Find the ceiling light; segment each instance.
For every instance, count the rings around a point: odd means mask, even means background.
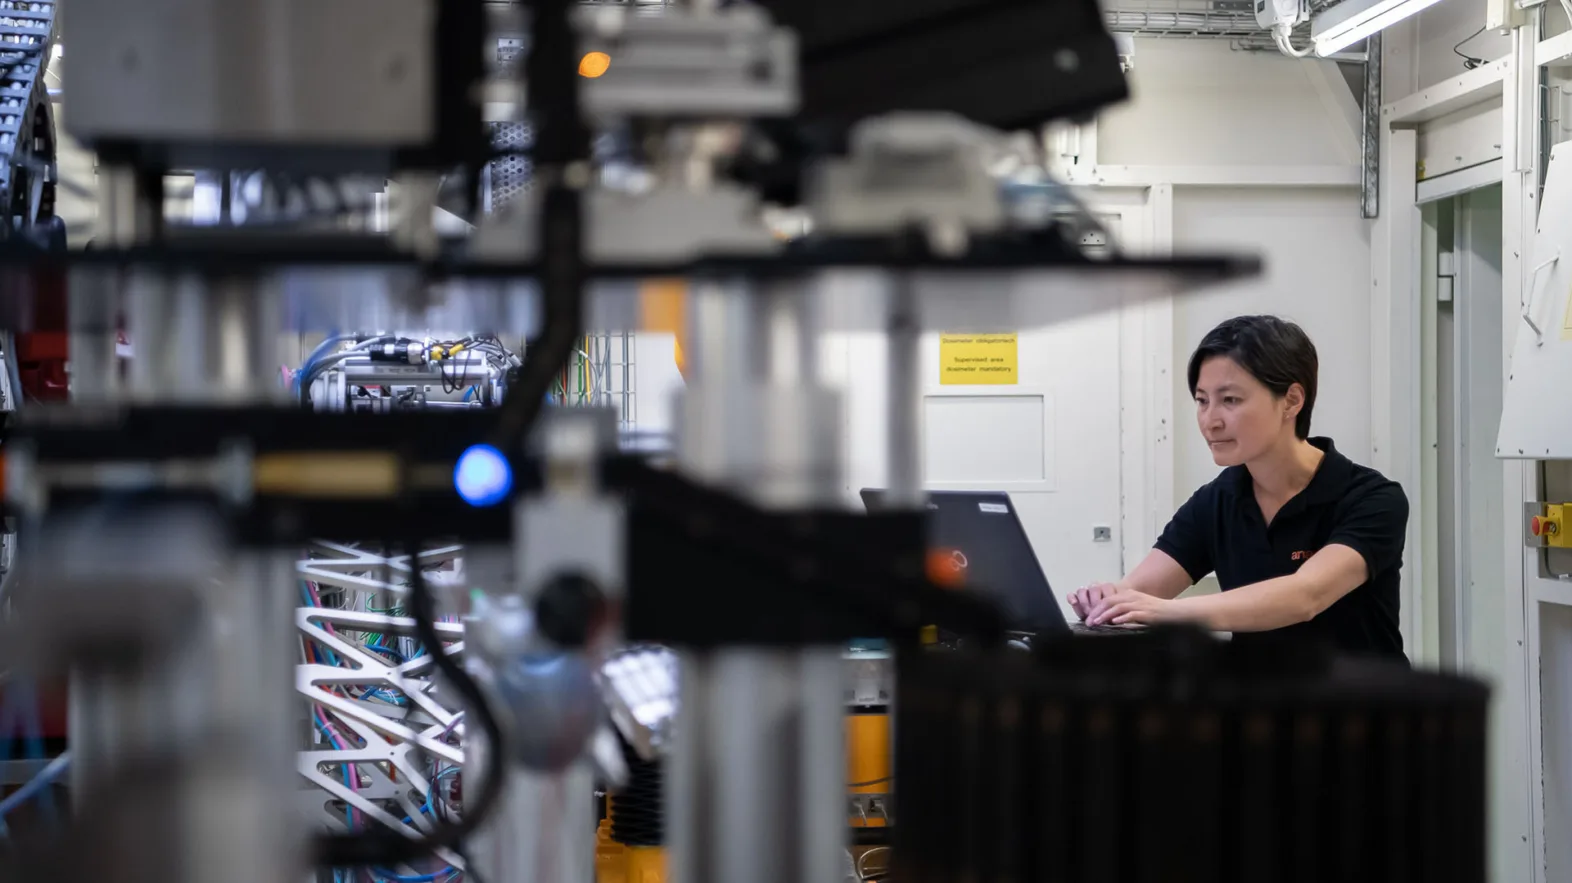
[[[1435,4],[1439,0],[1345,0],[1313,18],[1311,36],[1316,54],[1323,57],[1330,56],[1366,38]]]

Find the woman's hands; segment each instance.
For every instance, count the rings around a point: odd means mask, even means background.
[[[1085,620],[1089,625],[1150,625],[1181,620],[1176,601],[1164,599],[1130,589],[1117,589],[1103,595],[1097,604],[1093,606]]]
[[[1076,614],[1089,625],[1147,625],[1180,620],[1175,602],[1110,583],[1100,583],[1078,589],[1069,595],[1069,603]]]
[[[1068,596],[1068,600],[1073,610],[1082,621],[1087,621],[1093,610],[1100,604],[1104,597],[1110,596],[1119,591],[1119,587],[1112,583],[1097,583],[1088,586],[1084,586],[1074,591]]]

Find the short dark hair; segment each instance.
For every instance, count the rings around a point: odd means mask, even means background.
[[[1306,333],[1296,324],[1273,316],[1258,315],[1238,317],[1224,321],[1206,335],[1191,356],[1188,365],[1188,383],[1191,396],[1195,394],[1202,365],[1210,358],[1222,356],[1231,359],[1281,399],[1295,382],[1303,388],[1305,400],[1296,420],[1295,431],[1298,439],[1308,438],[1317,390],[1318,358],[1315,347]]]

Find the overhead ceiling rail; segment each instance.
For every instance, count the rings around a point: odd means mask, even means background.
[[[1174,11],[1119,9],[1112,9],[1105,12],[1108,28],[1114,32],[1149,37],[1195,38],[1224,38],[1241,39],[1260,35],[1262,31],[1252,12],[1227,10],[1199,11]]]

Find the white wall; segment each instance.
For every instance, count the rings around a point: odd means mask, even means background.
[[[1136,39],[1131,77],[1132,100],[1099,116],[1097,159],[1102,164],[1156,166],[1285,166],[1354,163],[1358,160],[1357,104],[1334,64],[1325,61],[1291,59],[1276,53],[1235,51],[1223,40]]]
[[[1301,324],[1316,345],[1320,359],[1319,389],[1312,419],[1312,433],[1332,437],[1341,451],[1355,461],[1368,463],[1370,455],[1370,352],[1367,332],[1369,244],[1368,224],[1359,217],[1355,195],[1343,190],[1236,189],[1185,189],[1177,191],[1174,202],[1174,250],[1248,249],[1262,255],[1266,268],[1263,277],[1177,298],[1174,309],[1176,457],[1176,496],[1181,500],[1218,472],[1195,427],[1185,372],[1188,357],[1205,333],[1221,320],[1242,314],[1271,313]]]
[[[1043,568],[1059,597],[1088,582],[1117,578],[1120,570],[1120,339],[1118,310],[1098,310],[1108,299],[1099,292],[1044,291],[1039,323],[1023,328],[999,328],[999,332],[1018,331],[1019,384],[1011,386],[940,386],[938,335],[925,335],[922,346],[922,385],[926,423],[924,436],[925,472],[930,488],[1009,491]],[[844,335],[846,494],[852,505],[860,488],[884,486],[887,473],[887,349],[883,334]],[[1024,424],[1042,415],[1040,459],[1020,455],[1023,448],[1034,448],[1033,428]],[[1094,541],[1094,528],[1103,525],[1112,531],[1107,541]],[[1000,434],[1007,421],[1014,427],[1009,437]]]
[[[1510,50],[1510,37],[1495,31],[1485,31],[1471,38],[1485,24],[1485,3],[1480,0],[1444,0],[1419,14],[1415,26],[1417,41],[1417,87],[1422,88],[1464,73],[1463,59],[1454,50],[1461,41],[1468,40],[1459,50],[1464,54],[1488,61],[1495,61],[1506,56]],[[1402,95],[1390,94],[1385,97],[1388,102]]]

